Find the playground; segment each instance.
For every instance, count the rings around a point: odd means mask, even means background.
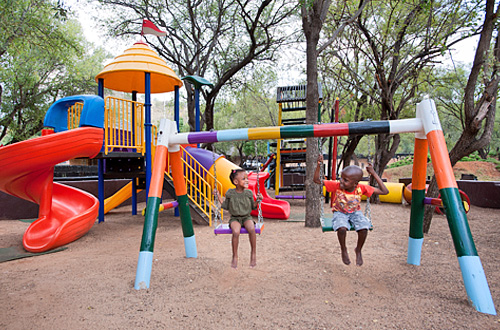
[[[385,203],[371,206],[375,229],[369,235],[364,251],[365,264],[361,267],[342,264],[335,236],[331,233],[322,233],[320,228],[305,228],[303,222],[287,222],[266,219],[266,230],[257,238],[258,266],[253,269],[249,268],[249,247],[244,236],[240,248],[240,267],[236,270],[231,268],[230,235],[213,235],[213,228],[195,225],[199,258],[185,258],[181,224],[172,209],[159,213],[153,275],[149,290],[135,290],[133,286],[144,217],[130,215],[130,206],[120,207],[107,214],[106,222],[92,227],[87,235],[69,245],[65,251],[2,263],[0,285],[4,309],[0,313],[0,328],[8,329],[218,329],[499,329],[500,317],[477,312],[468,302],[445,216],[435,215],[429,235],[425,236],[421,267],[406,264],[409,206]],[[497,308],[500,300],[500,260],[498,253],[500,246],[500,213],[494,209],[472,207],[468,215],[470,226]],[[0,242],[2,246],[22,245],[19,238],[30,224],[15,220],[1,221]],[[304,201],[291,201],[291,219],[304,220]],[[355,235],[348,235],[348,246],[353,247]]]
[[[179,132],[179,89],[184,81],[194,84],[196,92],[207,83],[202,77],[188,76],[181,79],[144,42],[137,42],[105,67],[97,77],[99,96],[71,96],[56,101],[47,112],[41,137],[0,148],[1,169],[0,190],[40,205],[36,222],[12,220],[1,221],[0,245],[45,254],[3,263],[0,285],[5,300],[0,326],[10,329],[71,328],[239,329],[427,328],[494,328],[500,326],[494,301],[498,301],[497,228],[499,213],[487,208],[471,208],[467,218],[448,157],[444,138],[433,100],[425,99],[417,105],[415,119],[345,123],[301,124],[294,121],[287,126],[244,128],[204,132]],[[197,148],[197,144],[241,140],[274,140],[383,133],[416,133],[412,181],[411,209],[400,200],[373,206],[371,213],[375,228],[365,246],[363,267],[346,266],[341,263],[335,234],[304,226],[304,199],[286,201],[270,198],[264,186],[264,174],[251,173],[250,185],[264,196],[258,211],[266,219],[266,230],[258,237],[257,268],[248,268],[248,244],[240,244],[240,266],[236,271],[230,267],[230,235],[213,235],[217,217],[229,218],[214,203],[214,190],[226,193],[228,174],[236,166],[220,155]],[[53,182],[54,165],[72,158],[96,158],[98,162],[97,195]],[[436,216],[431,233],[423,237],[421,222],[425,191],[428,150],[435,168],[446,216]],[[175,92],[174,120],[162,119],[158,128],[151,123],[150,93]],[[111,179],[127,179],[130,183],[114,195],[105,199],[105,184]],[[302,98],[304,88],[281,90],[279,101]],[[277,161],[297,163],[297,154],[283,148],[277,155]],[[132,101],[103,95],[105,88],[132,93]],[[162,203],[164,189],[176,198],[177,214]],[[148,192],[146,210],[143,202],[138,202],[137,194],[142,188]],[[202,226],[191,217],[192,209],[203,219]],[[279,187],[280,167],[276,166],[276,193]],[[137,102],[137,93],[145,93],[145,104]],[[356,235],[349,234],[348,245],[352,249]],[[130,206],[118,206],[129,198],[133,201]]]

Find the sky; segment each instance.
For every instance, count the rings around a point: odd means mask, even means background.
[[[81,24],[86,39],[96,45],[104,47],[114,56],[121,54],[125,49],[131,46],[131,43],[126,43],[117,39],[110,38],[105,35],[105,31],[99,29],[94,17],[94,10],[93,5],[89,4],[86,0],[65,0],[64,3],[71,9],[72,13]],[[108,47],[111,43],[114,47]]]

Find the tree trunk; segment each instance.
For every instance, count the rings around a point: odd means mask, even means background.
[[[484,148],[490,143],[494,127],[494,123],[496,108],[496,101],[500,77],[498,64],[500,60],[500,41],[499,28],[495,26],[495,22],[498,16],[500,9],[500,5],[497,6],[495,14],[495,0],[488,0],[486,4],[486,11],[483,25],[480,36],[471,71],[464,93],[464,113],[465,121],[464,129],[458,141],[449,153],[451,165],[452,167],[462,158],[477,150]],[[484,89],[481,97],[476,103],[474,99],[477,89],[478,78],[480,80],[482,71],[488,72],[489,67],[493,67],[490,73],[489,81],[484,80]],[[429,232],[432,220],[434,208],[427,208],[424,214],[424,234]],[[427,192],[427,197],[437,197],[439,190],[434,176]],[[494,57],[493,61],[488,59],[489,50],[491,46],[491,40],[495,29],[497,30],[495,44],[493,51]]]
[[[328,9],[330,1],[315,1],[312,3],[303,5],[302,10],[302,20],[304,32],[306,39],[306,64],[307,80],[306,103],[306,123],[311,124],[318,122],[318,107],[319,101],[318,82],[317,58],[318,54],[317,47],[325,13],[323,13],[324,9]],[[313,182],[313,178],[319,152],[318,138],[308,138],[306,144],[306,179],[305,183],[306,193],[306,204],[305,227],[320,227],[320,222],[321,209],[323,206],[323,202],[320,194],[321,190],[321,186]]]
[[[429,232],[433,214],[434,214],[435,206],[433,206],[425,205],[424,218],[423,227],[423,231],[426,235]],[[435,176],[433,176],[431,181],[428,187],[426,194],[427,197],[437,198],[439,194],[439,190],[437,184],[437,182]]]
[[[345,145],[343,149],[339,166],[342,165],[342,168],[349,166],[353,155],[363,136],[359,135],[355,136],[349,136],[348,140]],[[339,168],[337,168],[337,173],[339,170]]]
[[[193,86],[187,83],[186,82],[187,103],[188,119],[188,123],[190,132],[194,132],[196,130],[196,126],[195,105],[195,96],[194,89],[190,87]]]
[[[206,131],[211,131],[214,127],[214,120],[213,122],[214,114],[214,104],[213,102],[214,98],[207,98],[206,100],[204,116],[205,119],[204,122],[206,129]]]
[[[400,142],[400,134],[379,134],[376,139],[376,145],[374,159],[372,164],[374,169],[381,178],[386,167],[389,162],[394,156],[396,152]],[[378,203],[379,199],[378,195],[373,195],[370,200],[371,202]],[[370,178],[370,185],[376,185],[376,181],[372,178]]]
[[[319,152],[319,143],[318,138],[308,138],[306,144],[306,179],[305,183],[306,191],[306,202],[305,227],[320,227],[320,222],[321,208],[323,202],[320,194],[321,190],[321,186],[313,182],[313,178]],[[306,123],[311,124],[318,122],[318,112],[319,96],[317,80],[317,60],[316,51],[317,41],[307,41],[307,72],[308,80],[307,78]]]

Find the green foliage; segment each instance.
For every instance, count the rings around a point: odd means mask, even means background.
[[[24,1],[8,1],[0,7],[2,13],[0,27],[2,34],[0,43],[3,51],[0,55],[1,106],[0,115],[0,138],[3,143],[11,143],[27,139],[38,133],[43,126],[43,119],[48,108],[58,98],[76,94],[95,93],[96,89],[95,75],[97,74],[106,55],[102,49],[93,49],[83,38],[81,28],[76,21],[68,18],[67,11],[54,1],[22,0]]]
[[[495,166],[496,170],[500,171],[500,161],[496,159],[492,158],[487,158],[485,161],[493,163]]]
[[[278,106],[274,99],[276,77],[272,68],[264,68],[256,69],[247,76],[237,75],[238,83],[233,84],[233,89],[227,90],[215,105],[214,118],[214,125],[216,130],[224,129],[274,126],[277,124],[278,110]],[[218,152],[222,152],[228,155],[251,156],[255,156],[255,141],[236,141],[234,142],[228,142],[218,143],[216,147]],[[267,154],[267,141],[257,141],[258,156],[262,156]]]
[[[266,1],[228,1],[214,0],[196,1],[180,0],[176,1],[150,0],[133,1],[125,0],[98,0],[102,7],[110,10],[105,23],[110,34],[120,37],[138,35],[140,30],[139,23],[146,17],[168,33],[165,38],[143,36],[147,43],[154,49],[169,63],[179,76],[194,75],[202,76],[214,84],[214,88],[200,94],[207,104],[207,111],[202,113],[204,127],[209,130],[215,127],[215,120],[213,112],[219,93],[224,94],[226,89],[236,88],[234,79],[236,74],[245,75],[243,71],[258,63],[271,63],[277,60],[281,46],[295,40],[290,35],[299,32],[301,25],[297,24],[295,16],[298,6],[297,2],[284,0]],[[194,109],[194,94],[188,89],[187,94],[188,109]],[[194,118],[189,118],[190,125],[194,126]],[[189,116],[193,117],[193,112],[189,111]]]
[[[481,158],[479,154],[476,151],[468,156],[462,158],[462,159],[459,160],[463,162],[476,161],[480,161],[492,163],[494,164],[496,169],[500,171],[500,161],[497,159],[491,157],[487,157],[486,159]]]
[[[388,164],[388,168],[395,168],[407,165],[412,165],[413,163],[413,156],[408,156],[403,159],[390,164],[389,166]]]
[[[419,102],[424,94],[429,94],[433,99],[437,92],[454,102],[446,103],[457,105],[459,100],[463,100],[463,88],[459,94],[456,87],[464,81],[460,78],[453,81],[451,71],[443,85],[436,85],[435,75],[445,73],[437,71],[436,64],[440,58],[457,39],[464,38],[478,29],[484,4],[477,1],[456,1],[448,0],[435,2],[409,1],[385,1],[371,2],[364,10],[360,18],[354,23],[348,25],[332,46],[325,49],[320,55],[318,62],[324,93],[329,99],[325,99],[325,108],[330,109],[335,97],[340,98],[340,122],[359,121],[369,118],[376,120],[415,118],[415,104]],[[396,137],[382,138],[377,145],[382,165],[389,160],[394,153],[411,151],[413,143],[401,134],[401,141]],[[328,39],[346,19],[345,12],[351,12],[345,7],[354,6],[359,2],[337,2],[332,5],[329,19],[324,26],[324,39]],[[458,139],[462,130],[457,123],[447,116],[444,126],[447,142],[451,144]],[[446,83],[454,87],[446,89]],[[362,149],[363,142],[357,146]]]
[[[468,155],[470,156],[463,157],[463,158],[459,160],[463,162],[476,161],[485,161],[485,159],[481,158],[477,153],[476,151],[475,153]]]

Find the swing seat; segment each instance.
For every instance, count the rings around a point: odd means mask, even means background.
[[[321,219],[322,228],[322,232],[330,232],[334,231],[333,229],[332,218],[325,218]],[[349,231],[355,231],[354,227],[351,224],[351,229],[350,227]],[[373,229],[373,225],[371,225],[369,229],[371,232]]]
[[[228,224],[218,224],[214,229],[214,233],[215,235],[222,234],[232,234],[232,231]],[[256,234],[261,234],[264,228],[264,223],[256,223],[255,226],[255,230]],[[243,226],[240,231],[240,234],[248,234],[248,232]]]

